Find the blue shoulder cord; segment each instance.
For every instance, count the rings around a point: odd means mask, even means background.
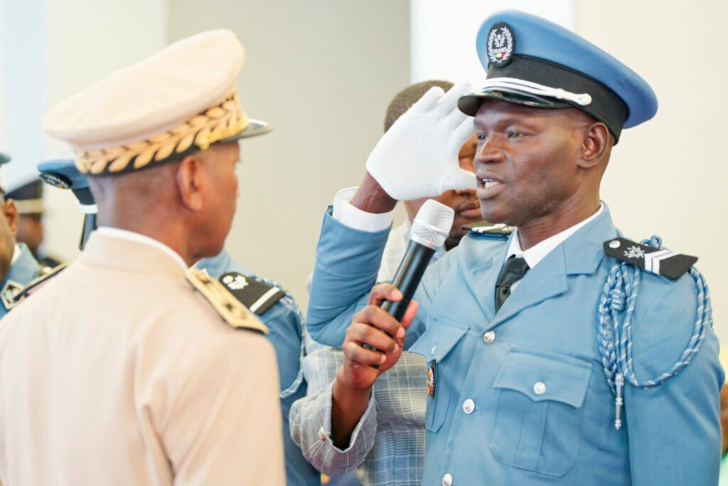
[[[641,381],[634,374],[632,351],[632,322],[641,279],[641,270],[624,262],[614,264],[604,286],[598,309],[598,344],[607,381],[615,397],[615,429],[621,429],[621,407],[623,403],[623,387],[626,380],[635,387],[647,389],[660,385],[678,373],[683,367],[687,366],[700,349],[708,328],[713,326],[711,303],[708,285],[703,276],[694,266],[689,271],[695,282],[698,290],[696,318],[692,335],[678,360],[673,365],[671,369],[652,379]],[[657,248],[662,247],[662,241],[658,235],[641,243]],[[624,320],[620,322],[620,315],[625,309]]]

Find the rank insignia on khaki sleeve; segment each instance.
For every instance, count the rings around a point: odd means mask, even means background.
[[[216,280],[212,278],[205,272],[195,268],[189,268],[186,273],[186,277],[193,287],[202,294],[219,314],[227,324],[236,329],[246,329],[255,330],[267,334],[269,329],[221,284]]]
[[[660,275],[675,281],[688,271],[698,259],[697,257],[676,253],[665,248],[659,248],[639,243],[623,238],[614,238],[603,243],[605,254],[654,274]]]

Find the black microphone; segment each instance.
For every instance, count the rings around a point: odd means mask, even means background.
[[[380,307],[400,322],[436,250],[443,245],[451,229],[454,218],[454,213],[453,209],[434,200],[430,199],[423,204],[413,221],[410,238],[410,243],[391,283],[400,290],[403,296],[401,300],[396,302],[384,301]],[[365,348],[383,352],[364,343]]]

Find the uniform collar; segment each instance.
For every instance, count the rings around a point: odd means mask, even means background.
[[[16,242],[14,246],[14,250],[13,255],[11,259],[11,266],[15,264],[20,257],[22,252],[22,251],[18,243]]]
[[[97,230],[100,234],[114,238],[118,238],[136,242],[156,248],[166,253],[176,261],[185,271],[189,268],[182,257],[168,246],[152,238],[142,234],[122,229],[104,226],[100,226]]]
[[[596,213],[584,220],[570,227],[563,231],[544,240],[525,251],[521,249],[517,228],[514,232],[510,240],[508,249],[505,258],[507,259],[512,256],[523,257],[532,269],[559,245],[565,241],[576,232],[604,212],[605,208],[604,204],[600,202],[600,207]]]

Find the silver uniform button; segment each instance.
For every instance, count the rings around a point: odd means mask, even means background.
[[[453,482],[453,479],[451,475],[449,474],[445,474],[442,479],[442,485],[445,486],[452,486]]]
[[[540,395],[544,394],[546,391],[546,385],[542,382],[538,382],[534,385],[533,389],[535,394]]]
[[[464,401],[463,406],[463,411],[467,414],[471,414],[475,409],[475,404],[473,400],[472,399],[468,399]]]
[[[486,344],[490,344],[494,342],[495,340],[495,331],[491,330],[484,333],[483,338],[483,339]]]
[[[434,345],[431,350],[431,355],[434,355],[436,351],[437,345]]]
[[[621,243],[617,240],[613,240],[609,243],[609,247],[613,249],[619,248],[621,245]]]

